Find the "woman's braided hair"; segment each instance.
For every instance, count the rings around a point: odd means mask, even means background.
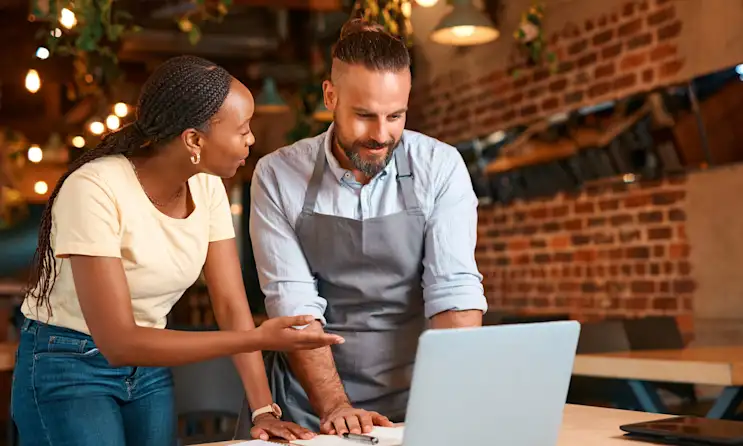
[[[128,156],[140,151],[145,155],[176,137],[186,130],[192,128],[202,131],[207,131],[211,119],[220,108],[229,92],[233,77],[223,68],[207,60],[193,56],[177,56],[161,64],[143,85],[136,109],[136,120],[118,131],[106,135],[96,147],[86,152],[71,163],[67,171],[61,176],[49,198],[42,216],[38,242],[26,292],[36,299],[37,307],[45,304],[50,316],[52,312],[49,295],[58,273],[54,253],[51,246],[52,208],[57,195],[67,177],[86,163],[105,156],[122,154]]]

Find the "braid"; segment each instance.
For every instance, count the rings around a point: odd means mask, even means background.
[[[58,273],[50,238],[53,223],[52,206],[66,178],[86,163],[102,157],[122,154],[128,156],[141,149],[146,149],[149,153],[161,145],[170,141],[189,128],[207,132],[210,119],[218,112],[230,89],[232,77],[227,71],[207,60],[193,56],[180,56],[171,59],[159,66],[142,87],[137,106],[135,122],[107,135],[96,147],[86,152],[70,164],[68,171],[61,176],[50,196],[42,216],[37,246],[27,287],[27,293],[36,298],[37,306],[45,305],[50,316],[52,311],[49,295]]]

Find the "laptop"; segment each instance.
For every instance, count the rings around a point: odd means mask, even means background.
[[[547,322],[426,331],[420,336],[403,434],[403,445],[408,446],[442,446],[463,445],[554,446],[558,441],[581,325],[576,321]]]
[[[626,432],[625,436],[633,439],[665,444],[692,445],[718,446],[727,445],[743,445],[743,422],[739,421],[715,419],[690,416],[673,416],[652,421],[628,424],[620,426],[620,429]]]

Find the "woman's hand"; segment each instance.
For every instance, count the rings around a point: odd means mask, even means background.
[[[294,423],[282,421],[276,418],[271,414],[264,414],[256,417],[251,430],[251,436],[256,439],[267,441],[272,437],[278,437],[290,441],[301,439],[308,440],[314,437],[316,434],[309,430]]]
[[[318,332],[293,328],[294,327],[308,325],[315,319],[311,316],[283,317],[272,318],[265,321],[256,329],[259,335],[261,350],[278,351],[310,350],[344,342],[342,337],[322,332]]]

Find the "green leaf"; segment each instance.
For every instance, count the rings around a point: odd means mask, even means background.
[[[188,37],[189,41],[192,45],[195,45],[200,41],[201,37],[201,32],[199,27],[195,25],[194,25],[188,33]]]

